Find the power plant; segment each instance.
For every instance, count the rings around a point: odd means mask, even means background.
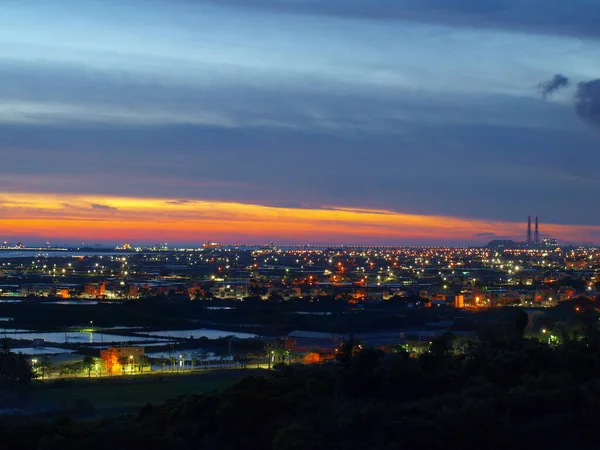
[[[532,238],[532,229],[531,216],[528,217],[527,231],[527,235],[526,244],[529,245],[539,245],[541,241],[540,242],[539,227],[539,219],[536,215],[535,220],[535,229]]]
[[[550,248],[554,248],[558,247],[557,240],[554,238],[547,237],[542,239],[540,236],[539,225],[539,218],[536,216],[534,220],[534,228],[532,231],[532,221],[530,215],[527,222],[527,234],[526,241],[520,243],[521,246],[535,248],[545,249]]]

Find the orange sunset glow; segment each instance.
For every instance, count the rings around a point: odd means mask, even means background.
[[[3,214],[0,223],[5,238],[26,236],[32,238],[69,240],[75,239],[119,242],[126,240],[141,242],[165,241],[186,243],[201,242],[208,239],[217,239],[228,242],[262,242],[270,239],[290,242],[367,243],[389,243],[437,241],[446,242],[461,241],[484,242],[496,236],[521,238],[524,233],[524,223],[492,221],[451,217],[405,214],[389,211],[366,210],[337,207],[309,208],[290,208],[217,201],[69,195],[63,194],[22,194],[0,195]],[[543,224],[543,233],[564,240],[576,240],[579,236],[600,233],[600,227]]]

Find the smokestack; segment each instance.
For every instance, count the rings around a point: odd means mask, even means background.
[[[539,223],[537,215],[535,218],[535,244],[539,244],[540,243],[539,236]]]
[[[527,243],[529,246],[532,242],[532,238],[531,221],[531,216],[528,217],[527,236]]]

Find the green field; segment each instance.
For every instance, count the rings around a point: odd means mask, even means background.
[[[139,408],[149,403],[154,404],[160,404],[167,400],[181,395],[206,393],[222,390],[234,384],[245,376],[259,373],[263,375],[266,371],[234,370],[218,372],[213,372],[202,374],[166,375],[130,377],[122,377],[93,379],[70,379],[58,382],[48,381],[38,383],[31,389],[31,399],[33,403],[45,409],[50,407],[62,410],[72,410],[82,401],[98,410],[119,410]]]

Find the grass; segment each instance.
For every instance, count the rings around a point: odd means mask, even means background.
[[[217,373],[176,375],[104,378],[98,379],[73,379],[56,382],[48,381],[36,385],[31,392],[31,399],[37,403],[46,407],[55,407],[67,409],[73,408],[79,400],[87,401],[94,407],[98,409],[115,409],[138,408],[150,403],[159,404],[177,396],[191,394],[199,394],[222,390],[234,384],[249,373],[245,371],[226,371]]]

